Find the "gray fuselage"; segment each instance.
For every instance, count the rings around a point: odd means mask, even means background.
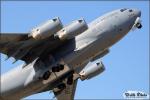
[[[139,10],[135,9],[131,9],[134,11],[130,13],[128,8],[126,11],[121,12],[119,8],[118,10],[113,11],[104,15],[104,16],[100,17],[92,22],[88,25],[88,30],[85,31],[79,35],[75,37],[75,49],[72,51],[68,53],[64,52],[69,49],[69,44],[64,47],[63,50],[57,50],[57,55],[62,54],[62,56],[63,62],[75,70],[81,69],[80,66],[86,62],[90,61],[91,59],[110,47],[117,42],[130,31],[137,17],[140,17],[141,14]],[[36,71],[34,67],[35,61],[34,61],[30,64],[26,66],[28,67],[23,68],[22,65],[6,73],[1,76],[1,98],[6,99],[6,100],[11,98],[12,99],[16,100],[36,93],[41,92],[48,87],[50,88],[48,89],[53,89],[53,87],[55,87],[54,83],[57,82],[57,78],[54,78],[52,83],[51,81],[46,84],[40,79],[38,79],[38,75],[39,77],[45,70],[49,70],[50,67],[42,67],[37,70]],[[66,72],[62,73],[65,74],[65,73]]]

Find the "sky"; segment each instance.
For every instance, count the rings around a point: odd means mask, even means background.
[[[131,31],[120,41],[116,44],[110,48],[110,52],[104,57],[102,59],[106,69],[102,74],[90,80],[80,81],[79,79],[75,95],[75,99],[123,99],[123,93],[129,90],[138,91],[142,91],[149,94],[149,53],[149,5],[148,1],[81,1],[39,1],[20,1],[22,2],[14,1],[3,1],[1,5],[1,33],[8,32],[12,32],[23,33],[28,32],[37,25],[42,23],[48,20],[58,16],[61,20],[64,25],[69,23],[74,20],[81,18],[81,17],[85,19],[87,23],[89,23],[96,18],[108,12],[116,9],[125,8],[136,8],[141,10],[142,14],[141,18],[143,27],[139,30]],[[24,61],[19,61],[12,65],[13,58],[8,59],[10,60],[5,61],[5,55],[1,54],[1,74],[2,74],[22,63]],[[25,99],[51,99],[54,95],[48,91],[40,94],[36,94],[28,97]]]

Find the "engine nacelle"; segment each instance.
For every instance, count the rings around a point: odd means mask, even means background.
[[[43,39],[48,37],[54,34],[63,28],[63,26],[59,18],[60,17],[55,17],[57,18],[54,18],[50,20],[49,20],[43,24],[31,30],[31,34],[28,35],[31,36],[36,39]]]
[[[87,66],[79,73],[81,80],[83,80],[87,79],[87,80],[92,78],[98,75],[104,71],[105,69],[105,68],[102,62],[101,61],[99,62],[93,63],[89,66]]]
[[[73,38],[78,35],[82,33],[83,32],[88,29],[88,25],[86,23],[84,19],[80,19],[75,21],[74,21],[70,24],[65,27],[58,32],[56,36],[59,37],[60,40],[64,40]]]

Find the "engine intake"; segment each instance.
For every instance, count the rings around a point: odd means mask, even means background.
[[[64,40],[73,38],[78,35],[82,33],[83,32],[88,29],[88,27],[84,19],[81,19],[74,21],[70,24],[68,25],[58,32],[56,36],[58,36],[60,40]]]
[[[100,61],[101,62],[92,63],[91,66],[87,66],[79,73],[81,81],[82,80],[88,79],[87,80],[92,78],[98,75],[104,71],[105,69],[105,68],[102,62]]]
[[[31,34],[28,35],[31,36],[36,39],[43,39],[48,37],[54,34],[63,28],[63,26],[59,18],[60,17],[55,17],[57,18],[54,18],[50,20],[49,20],[43,24],[31,30]]]

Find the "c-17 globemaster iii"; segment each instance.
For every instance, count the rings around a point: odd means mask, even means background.
[[[18,100],[24,98],[33,94],[39,93],[47,91],[53,91],[55,97],[59,100],[70,100],[74,99],[74,96],[78,79],[84,80],[92,78],[103,72],[105,68],[101,60],[96,60],[108,54],[110,47],[117,42],[122,38],[132,29],[138,28],[139,29],[142,27],[140,18],[141,16],[141,11],[137,9],[124,8],[122,9],[118,9],[108,13],[98,18],[87,25],[87,24],[83,18],[77,20],[65,26],[63,26],[59,18],[57,17],[47,21],[47,22],[37,27],[32,29],[29,33],[1,33],[0,44],[0,52],[5,54],[9,57],[13,57],[17,60],[23,60],[26,64],[21,65],[6,73],[1,76],[1,91],[0,100]],[[90,66],[86,65],[91,62]]]

